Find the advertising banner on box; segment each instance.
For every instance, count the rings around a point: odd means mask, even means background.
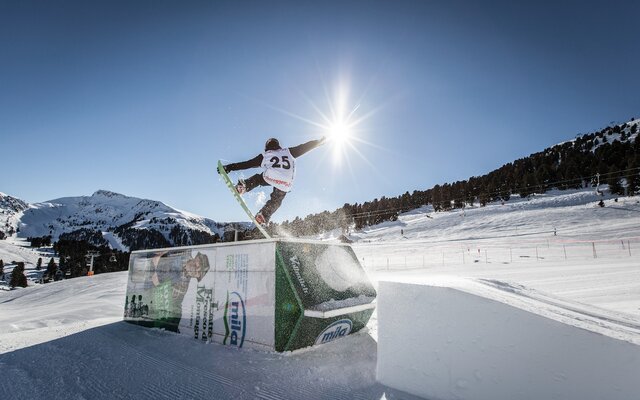
[[[277,280],[276,303],[288,306],[276,309],[276,350],[282,351],[305,347],[323,343],[342,337],[362,329],[368,321],[373,311],[372,303],[376,295],[375,291],[353,251],[350,246],[313,242],[279,241],[276,248],[277,264],[276,275],[283,275]],[[296,306],[288,305],[295,299]]]
[[[145,326],[162,328],[191,336],[197,339],[242,347],[273,348],[273,310],[275,298],[274,265],[274,251],[268,251],[267,246],[236,245],[221,247],[212,246],[138,252],[132,254],[125,307],[125,320]]]
[[[125,321],[149,327],[156,327],[191,336],[202,341],[209,341],[240,348],[286,351],[331,341],[362,329],[366,324],[374,308],[375,291],[350,246],[303,241],[260,240],[243,242],[133,252],[131,257],[124,315]]]

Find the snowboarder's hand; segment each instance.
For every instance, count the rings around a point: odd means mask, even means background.
[[[319,139],[318,144],[318,145],[322,145],[324,144],[326,140],[326,136],[323,136]]]
[[[227,166],[225,165],[222,166],[222,167],[226,174],[227,173],[229,172],[229,171]],[[220,170],[219,169],[217,170],[218,174],[220,174]]]

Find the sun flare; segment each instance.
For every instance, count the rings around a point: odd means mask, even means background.
[[[347,145],[351,145],[352,132],[350,126],[342,121],[339,121],[329,124],[326,134],[328,143],[332,148],[333,162],[336,166],[340,166],[345,155]]]
[[[341,145],[349,141],[352,134],[351,130],[349,125],[341,121],[331,124],[328,130],[328,139],[337,145]]]
[[[380,147],[365,138],[367,134],[366,121],[379,111],[383,106],[378,106],[362,114],[361,105],[364,96],[360,96],[355,102],[350,100],[350,88],[347,80],[342,79],[334,87],[333,91],[324,85],[325,107],[320,106],[317,101],[303,94],[304,98],[317,114],[315,118],[306,117],[281,108],[274,107],[268,104],[267,105],[284,114],[307,123],[318,130],[314,131],[325,138],[326,144],[331,150],[325,153],[331,160],[335,170],[344,171],[345,164],[353,175],[352,164],[358,158],[375,170],[376,168],[367,158],[362,149],[362,145],[381,149]]]

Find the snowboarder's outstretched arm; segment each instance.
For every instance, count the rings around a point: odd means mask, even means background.
[[[320,138],[322,139],[317,140],[313,140],[297,146],[289,148],[289,150],[294,158],[296,158],[321,145],[325,142],[325,137]]]
[[[261,166],[263,160],[263,156],[264,155],[260,154],[252,159],[242,162],[228,164],[223,166],[224,170],[228,172],[247,169],[252,168],[257,168]],[[292,156],[296,158],[321,145],[325,142],[325,136],[320,139],[310,141],[288,149]]]
[[[259,153],[259,155],[250,160],[242,162],[228,164],[223,166],[226,172],[241,170],[260,167],[263,159],[263,155]]]

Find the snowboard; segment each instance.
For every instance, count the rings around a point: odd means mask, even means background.
[[[263,226],[258,223],[255,219],[255,217],[241,196],[237,191],[234,184],[231,180],[226,172],[223,167],[222,161],[218,161],[218,171],[224,182],[229,189],[232,193],[237,201],[255,225],[265,238],[271,239],[271,237],[264,228]]]

